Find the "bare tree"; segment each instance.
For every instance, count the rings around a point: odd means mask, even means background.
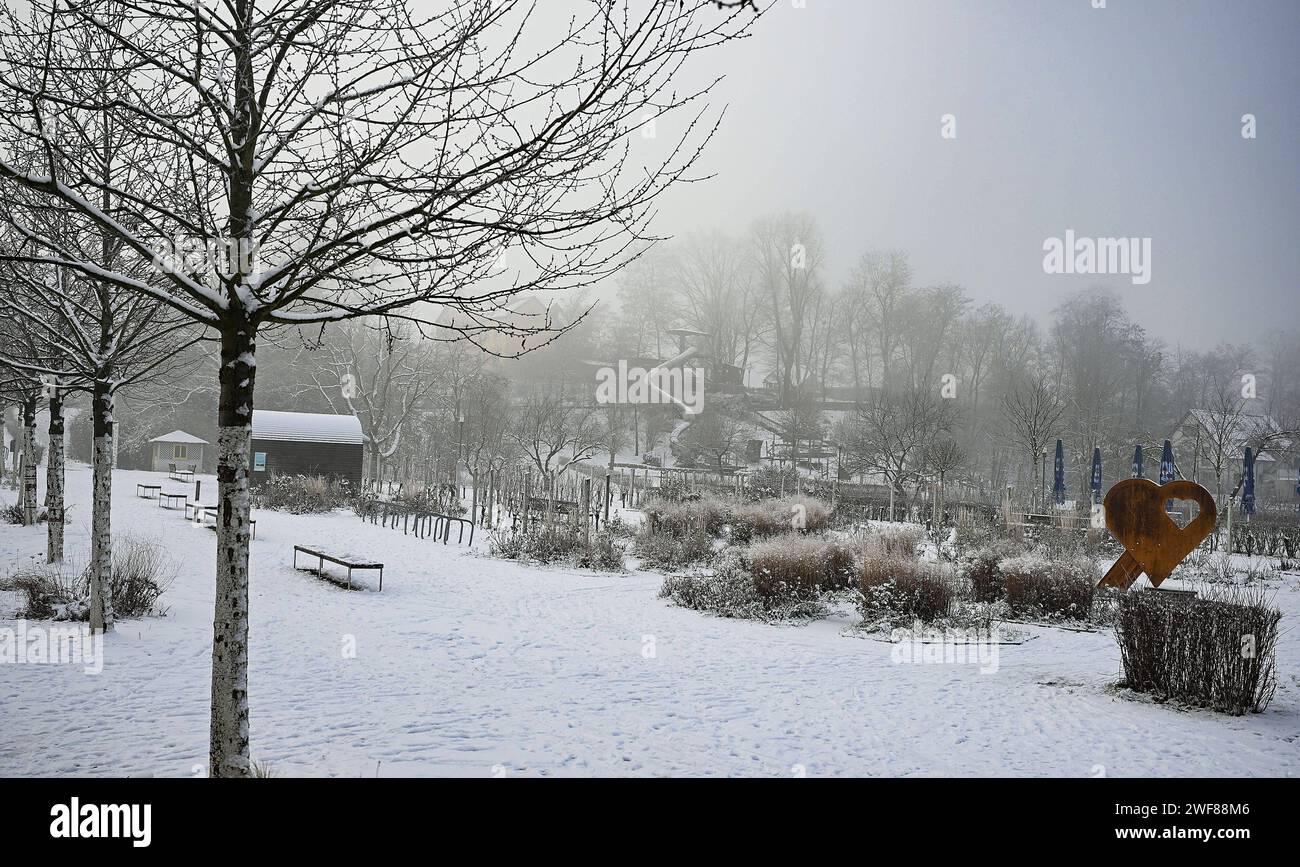
[[[698,112],[687,117],[662,162],[634,166],[628,134],[649,115],[665,130],[710,88],[674,92],[668,84],[690,55],[740,35],[754,17],[749,10],[720,11],[714,3],[599,3],[579,8],[549,48],[532,38],[535,3],[472,0],[417,20],[402,0],[286,0],[271,7],[247,0],[214,6],[181,0],[90,0],[69,4],[35,0],[32,19],[9,13],[4,26],[9,43],[61,39],[79,28],[106,35],[116,48],[103,69],[99,54],[68,63],[51,55],[63,82],[57,92],[45,89],[7,55],[0,73],[15,109],[4,121],[49,155],[39,168],[0,158],[0,177],[68,206],[140,259],[152,262],[162,239],[190,238],[215,254],[202,274],[169,268],[144,281],[123,267],[104,268],[49,238],[27,260],[53,263],[157,300],[217,333],[221,346],[218,453],[218,540],[214,627],[210,774],[248,776],[248,445],[255,390],[257,336],[265,325],[333,322],[372,314],[410,322],[429,334],[474,340],[501,330],[518,339],[520,352],[553,337],[544,321],[521,324],[502,315],[503,301],[526,289],[554,291],[590,283],[621,268],[629,249],[646,241],[655,197],[685,177],[713,127]],[[151,144],[156,180],[125,186],[119,177],[87,176],[41,134],[44,118],[65,110],[104,112]],[[115,77],[118,90],[108,100],[96,84],[105,71]]]
[[[404,430],[424,400],[439,384],[430,347],[401,324],[385,323],[378,328],[356,320],[338,327],[334,333],[319,343],[306,345],[300,355],[302,364],[318,390],[335,413],[345,411],[361,420],[369,458],[371,480],[382,478],[382,466],[399,448]]]
[[[769,327],[769,337],[781,378],[780,392],[782,405],[787,407],[794,398],[795,390],[802,385],[806,374],[805,364],[806,332],[816,308],[815,302],[821,293],[820,272],[825,255],[820,232],[811,217],[801,214],[786,214],[759,220],[751,232],[751,252],[755,277]]]
[[[514,412],[514,422],[510,435],[512,440],[530,463],[547,479],[571,464],[589,458],[601,444],[600,428],[596,423],[595,412],[590,408],[568,404],[561,392],[534,390]]]
[[[1031,456],[1031,481],[1038,478],[1039,462],[1045,454],[1047,441],[1058,432],[1065,405],[1045,376],[1030,376],[1021,380],[1004,396],[1002,404],[1009,436]]]
[[[898,390],[876,390],[854,410],[845,444],[849,455],[849,466],[856,472],[872,472],[881,474],[889,488],[889,507],[892,521],[896,492],[902,492],[906,482],[924,470],[926,451],[939,436],[950,432],[953,421],[951,403],[936,397],[929,388],[913,388]]]

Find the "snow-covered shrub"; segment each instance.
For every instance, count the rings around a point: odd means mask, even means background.
[[[1002,560],[999,567],[1003,576],[1006,599],[1014,614],[1038,617],[1084,620],[1090,618],[1095,588],[1099,578],[1095,561],[1086,556],[1078,555],[1063,559],[1051,559],[1039,553],[1028,553]]]
[[[808,497],[786,497],[779,499],[766,499],[733,508],[731,519],[731,541],[743,545],[756,539],[777,536],[795,530],[805,533],[820,533],[831,524],[831,506],[821,500]]]
[[[82,612],[82,601],[87,595],[82,569],[73,567],[66,563],[33,565],[18,572],[12,577],[12,586],[24,597],[24,603],[18,613],[18,618],[36,620],[79,620],[88,618],[88,604]]]
[[[251,489],[252,505],[256,508],[288,512],[294,514],[311,514],[328,512],[350,505],[355,499],[354,493],[346,479],[335,479],[318,476],[294,475],[273,475],[266,482]]]
[[[784,595],[764,596],[757,588],[751,571],[752,567],[742,550],[731,548],[720,553],[714,563],[711,574],[674,575],[666,578],[659,595],[681,606],[726,617],[770,621],[805,619],[824,616],[827,609],[815,595]]]
[[[730,517],[730,504],[712,496],[688,500],[672,501],[656,499],[646,505],[645,512],[655,532],[676,538],[701,533],[714,537],[719,536]]]
[[[763,619],[766,612],[766,600],[758,593],[742,555],[734,549],[727,549],[715,562],[712,574],[702,575],[675,575],[666,577],[659,594],[660,598],[666,598],[683,607],[714,613],[720,616],[750,619]]]
[[[604,530],[597,532],[592,540],[586,541],[580,529],[566,523],[553,526],[535,525],[526,530],[503,530],[492,533],[489,542],[489,553],[495,557],[546,564],[567,563],[585,568],[620,572],[624,567],[623,559],[624,549],[614,536]]]
[[[1275,657],[1280,611],[1274,607],[1263,588],[1232,585],[1207,587],[1204,597],[1189,599],[1155,590],[1131,592],[1120,597],[1115,628],[1128,688],[1164,699],[1173,699],[1235,715],[1265,710],[1276,689]]]
[[[971,550],[977,550],[993,546],[1002,540],[1003,534],[997,524],[992,518],[979,513],[972,516],[971,520],[958,523],[955,529],[953,547],[959,556]]]
[[[916,555],[879,551],[863,560],[859,570],[860,606],[864,619],[899,621],[917,619],[927,622],[948,617],[956,597],[956,585],[950,569],[946,564],[921,561]]]
[[[915,525],[901,524],[892,526],[874,528],[862,539],[862,556],[867,559],[911,558],[915,556],[924,536],[923,528]]]
[[[700,498],[700,494],[691,489],[690,483],[685,474],[675,473],[667,473],[661,477],[659,486],[655,492],[656,499],[666,502],[680,502]]]
[[[0,515],[6,523],[17,525],[23,524],[23,509],[20,503],[15,505],[4,508]],[[47,513],[43,510],[39,510],[37,516],[37,522],[45,522],[47,519]]]
[[[992,602],[1003,599],[1006,591],[1004,575],[1001,568],[1001,561],[1011,555],[1013,547],[1007,543],[997,542],[977,549],[968,554],[962,561],[961,572],[969,587],[971,598],[977,602]]]
[[[114,538],[111,589],[113,610],[117,617],[130,618],[166,614],[166,609],[158,607],[158,601],[174,580],[177,569],[157,541],[125,535]],[[65,562],[32,567],[16,574],[13,579],[14,587],[26,597],[20,616],[28,619],[85,620],[89,618],[89,581],[86,569]]]
[[[838,541],[791,533],[752,546],[747,554],[754,586],[762,597],[776,597],[792,595],[811,596],[822,590],[841,589],[851,584],[855,567],[853,554],[849,547]]]
[[[605,523],[602,528],[618,538],[631,538],[636,535],[636,528],[631,524],[624,520],[621,514],[614,514]]]
[[[123,535],[114,539],[112,563],[112,599],[115,615],[122,617],[138,617],[165,612],[157,608],[158,599],[172,583],[176,575],[176,565],[167,557],[161,544],[154,540]]]
[[[607,525],[592,535],[591,540],[578,546],[577,566],[600,571],[623,571],[625,550],[617,535]]]
[[[748,499],[755,500],[778,497],[797,491],[800,481],[796,470],[792,467],[782,467],[766,466],[755,469],[749,476],[745,492]]]
[[[635,553],[641,559],[643,567],[670,570],[680,569],[691,565],[710,561],[715,553],[712,537],[700,530],[677,537],[669,534],[650,531],[648,527],[636,536],[635,543]]]

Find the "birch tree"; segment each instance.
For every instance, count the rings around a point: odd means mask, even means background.
[[[31,20],[10,13],[5,21],[10,43],[85,29],[110,38],[114,52],[64,64],[58,93],[33,86],[6,56],[0,78],[29,121],[6,120],[49,154],[42,166],[19,164],[11,151],[0,156],[0,177],[73,208],[140,259],[154,261],[158,242],[183,237],[214,253],[203,272],[165,267],[146,280],[121,267],[105,268],[46,238],[32,256],[153,298],[214,332],[221,346],[218,440],[218,533],[213,645],[209,774],[249,776],[248,617],[248,453],[259,331],[270,326],[336,323],[354,317],[383,316],[441,336],[477,341],[503,331],[524,351],[549,338],[547,323],[504,316],[505,301],[523,290],[560,291],[590,284],[617,271],[648,239],[654,201],[665,189],[685,179],[717,122],[703,102],[712,84],[679,92],[670,85],[691,56],[742,35],[755,13],[702,0],[678,3],[637,0],[566,4],[563,17],[524,0],[444,4],[422,19],[402,0],[236,0],[212,6],[187,0],[33,0]],[[65,167],[57,143],[40,138],[41,120],[59,108],[106,112],[155,147],[156,179],[130,186]],[[651,123],[674,134],[647,156],[631,133]],[[109,100],[95,86],[97,70],[111,72],[120,91]]]

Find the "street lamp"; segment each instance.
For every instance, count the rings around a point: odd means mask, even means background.
[[[1040,502],[1040,513],[1047,513],[1046,498],[1046,461],[1048,453],[1048,448],[1044,445],[1041,452],[1041,479]]]

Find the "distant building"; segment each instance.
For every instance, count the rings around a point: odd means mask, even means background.
[[[364,438],[360,421],[356,416],[255,410],[253,415],[250,454],[251,484],[264,483],[272,475],[305,475],[345,479],[359,491],[362,483]]]
[[[1295,499],[1296,473],[1292,450],[1293,442],[1272,417],[1262,414],[1227,414],[1194,408],[1186,414],[1170,437],[1175,454],[1177,471],[1182,478],[1195,480],[1217,496],[1230,494],[1242,476],[1245,447],[1255,450],[1255,480],[1257,496],[1263,500],[1286,501]],[[1216,491],[1215,463],[1221,465],[1223,492]]]
[[[156,472],[168,472],[180,469],[198,471],[203,465],[204,447],[210,443],[200,438],[181,430],[177,430],[150,440],[152,470]]]

